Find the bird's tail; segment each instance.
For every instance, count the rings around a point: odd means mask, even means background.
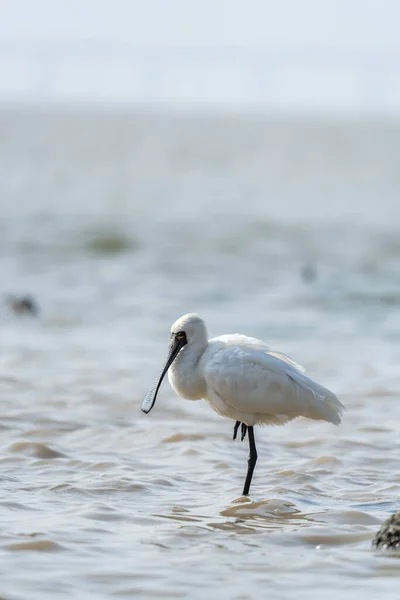
[[[292,380],[303,392],[303,398],[305,392],[305,399],[304,416],[316,420],[324,420],[336,425],[340,424],[343,412],[345,408],[334,393],[321,385],[315,382],[308,377],[300,373],[290,372],[288,375]]]

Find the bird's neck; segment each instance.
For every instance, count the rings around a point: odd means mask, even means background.
[[[207,344],[198,343],[185,346],[178,355],[169,370],[169,380],[171,385],[177,394],[185,399],[196,400],[203,398],[206,392],[205,385],[205,381],[202,375],[199,362]]]

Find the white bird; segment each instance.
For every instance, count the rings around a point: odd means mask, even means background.
[[[214,411],[221,415],[235,420],[233,439],[236,439],[238,428],[241,423],[241,440],[248,433],[250,451],[247,474],[242,495],[248,495],[257,456],[253,426],[258,425],[282,425],[300,416],[316,420],[322,420],[339,425],[344,407],[333,393],[303,374],[305,369],[296,363],[287,355],[275,351],[258,339],[239,334],[223,335],[209,340],[205,323],[197,314],[190,313],[181,317],[171,326],[171,337],[167,361],[156,384],[145,397],[141,409],[145,414],[149,413],[155,403],[158,391],[167,370],[170,384],[178,395],[189,400],[205,399]]]

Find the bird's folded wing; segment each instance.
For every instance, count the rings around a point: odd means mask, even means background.
[[[243,346],[232,346],[221,349],[212,356],[205,367],[205,376],[208,390],[217,394],[225,403],[239,411],[246,413],[254,413],[268,415],[280,414],[292,417],[305,416],[315,419],[322,419],[334,422],[340,422],[340,414],[342,407],[334,394],[304,375],[292,365],[275,354]]]
[[[297,363],[289,356],[284,353],[270,349],[267,352],[268,355],[273,356],[285,362],[301,373],[302,373],[306,372],[306,368],[302,366]]]
[[[271,356],[273,356],[285,362],[292,367],[302,373],[306,372],[306,368],[297,363],[288,355],[280,351],[275,350],[260,340],[256,338],[251,337],[240,334],[226,334],[209,341],[217,340],[225,345],[225,347],[238,346],[242,348],[246,348],[255,350],[259,350]]]
[[[280,359],[258,350],[246,347],[232,346],[220,350],[213,355],[205,367],[205,376],[208,389],[218,394],[223,401],[237,410],[245,412],[271,414],[284,412],[282,407],[295,410],[299,402],[294,391],[294,383],[287,377],[286,370],[289,366]],[[291,398],[295,400],[291,407]]]

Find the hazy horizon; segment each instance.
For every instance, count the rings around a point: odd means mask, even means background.
[[[189,6],[182,0],[171,0],[167,5],[160,0],[150,0],[146,5],[120,0],[114,3],[88,1],[63,3],[38,0],[34,5],[25,0],[7,1],[3,2],[3,17],[0,23],[0,100],[120,104],[199,107],[221,107],[228,109],[331,111],[398,112],[400,104],[400,45],[396,24],[400,15],[400,7],[394,2],[385,3],[385,10],[377,3],[358,0],[319,3],[315,0],[307,0],[300,5],[293,0],[280,3],[236,0],[231,2],[193,1]]]

